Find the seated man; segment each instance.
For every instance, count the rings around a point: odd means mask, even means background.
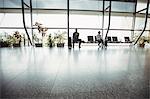
[[[81,48],[81,39],[79,39],[79,32],[78,34],[77,29],[75,29],[75,32],[73,34],[73,49],[74,47],[74,43],[80,42],[79,43],[79,48]]]

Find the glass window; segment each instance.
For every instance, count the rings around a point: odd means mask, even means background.
[[[34,15],[33,19],[34,17],[33,21],[34,19],[33,24],[35,24],[35,22],[38,22],[42,24],[47,27],[58,28],[66,28],[67,26],[67,18],[66,14],[34,14]]]
[[[149,8],[149,12],[148,12],[150,15],[150,6]]]
[[[7,8],[21,8],[21,0],[4,0],[4,6]]]
[[[135,31],[134,33],[134,37],[136,37],[140,35],[141,33],[141,31]],[[142,36],[149,36],[149,31],[145,31]]]
[[[149,17],[147,21],[147,25],[146,29],[149,30],[150,30],[150,19]]]
[[[70,9],[83,10],[102,10],[102,5],[103,5],[102,1],[94,0],[70,0]]]
[[[67,9],[67,0],[33,0],[33,6],[34,8],[38,8],[45,9],[43,8],[54,9]]]
[[[22,14],[15,14],[8,13],[4,14],[0,14],[0,26],[3,27],[23,27],[22,18]],[[29,26],[31,25],[26,24]],[[27,19],[28,19],[28,18],[27,17]]]
[[[144,27],[145,22],[145,18],[140,17],[136,17],[135,26],[135,30],[142,30]]]
[[[3,0],[0,0],[0,8],[3,8],[4,7],[4,3]]]
[[[137,7],[136,11],[139,11],[146,8],[147,7],[147,3],[140,2],[140,0],[137,0]],[[146,10],[143,11],[139,13],[146,13]]]
[[[111,20],[110,27],[112,29],[132,29],[132,21],[133,17],[125,16],[111,16]],[[108,16],[105,16],[104,23],[104,28],[108,28],[108,24],[109,18]]]
[[[102,20],[102,16],[96,15],[77,15],[74,14],[70,15],[70,28],[101,28]]]
[[[134,12],[134,9],[135,3],[129,2],[123,2],[113,1],[112,4],[112,11],[123,12]]]

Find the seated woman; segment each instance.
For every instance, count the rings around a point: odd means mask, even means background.
[[[103,44],[103,42],[102,37],[100,33],[101,33],[99,30],[97,35],[96,38],[98,42],[98,46],[100,47],[101,45],[99,44]]]

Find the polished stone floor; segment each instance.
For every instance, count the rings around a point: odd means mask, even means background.
[[[127,46],[116,46],[111,46],[106,49],[98,49],[97,46],[84,46],[80,49],[76,48],[69,50],[67,47],[63,48],[36,48],[32,47],[12,48],[0,48],[0,99],[45,99],[107,99],[150,99],[150,49],[131,48]]]

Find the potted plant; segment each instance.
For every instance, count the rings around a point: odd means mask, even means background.
[[[150,42],[150,38],[148,37],[142,36],[139,40],[138,44],[140,48],[141,47],[144,48],[146,43],[149,43]]]
[[[50,47],[54,47],[55,45],[55,39],[57,38],[53,37],[52,36],[50,33],[47,40],[48,40],[48,46]]]
[[[150,37],[148,36],[141,36],[139,40],[138,41],[138,47],[144,48],[146,43],[149,43],[150,41]],[[134,40],[137,40],[138,36],[135,36]]]
[[[42,47],[43,45],[43,40],[46,34],[46,30],[47,32],[48,30],[49,29],[44,26],[42,26],[44,25],[38,22],[35,22],[35,25],[32,26],[37,26],[37,31],[38,29],[39,35],[40,33],[42,37],[40,38],[42,39],[37,38],[36,34],[35,36],[35,40],[36,38],[37,43],[35,43],[35,46],[38,47]],[[41,42],[40,44],[39,42],[40,40]]]
[[[5,42],[2,38],[0,41],[0,47],[11,47],[11,42],[9,40],[5,40]]]
[[[15,32],[12,37],[10,35],[10,37],[13,47],[20,47],[21,45],[21,39],[22,37],[18,31],[15,31]]]
[[[63,41],[66,40],[66,36],[65,38],[66,32],[65,31],[61,33],[59,30],[58,33],[55,33],[55,38],[57,42],[57,47],[64,47],[65,42]]]
[[[20,47],[21,45],[21,41],[22,37],[18,31],[14,31],[16,32],[12,35],[10,35],[4,36],[4,38],[0,40],[0,46],[3,47],[12,47],[10,46],[16,47]]]
[[[33,37],[35,44],[36,47],[42,47],[43,46],[42,41],[42,39],[38,38],[36,34],[34,34]]]
[[[6,32],[5,35],[1,35],[0,38],[0,47],[11,47],[12,42],[13,40],[12,39],[13,37],[12,36],[7,34]]]

